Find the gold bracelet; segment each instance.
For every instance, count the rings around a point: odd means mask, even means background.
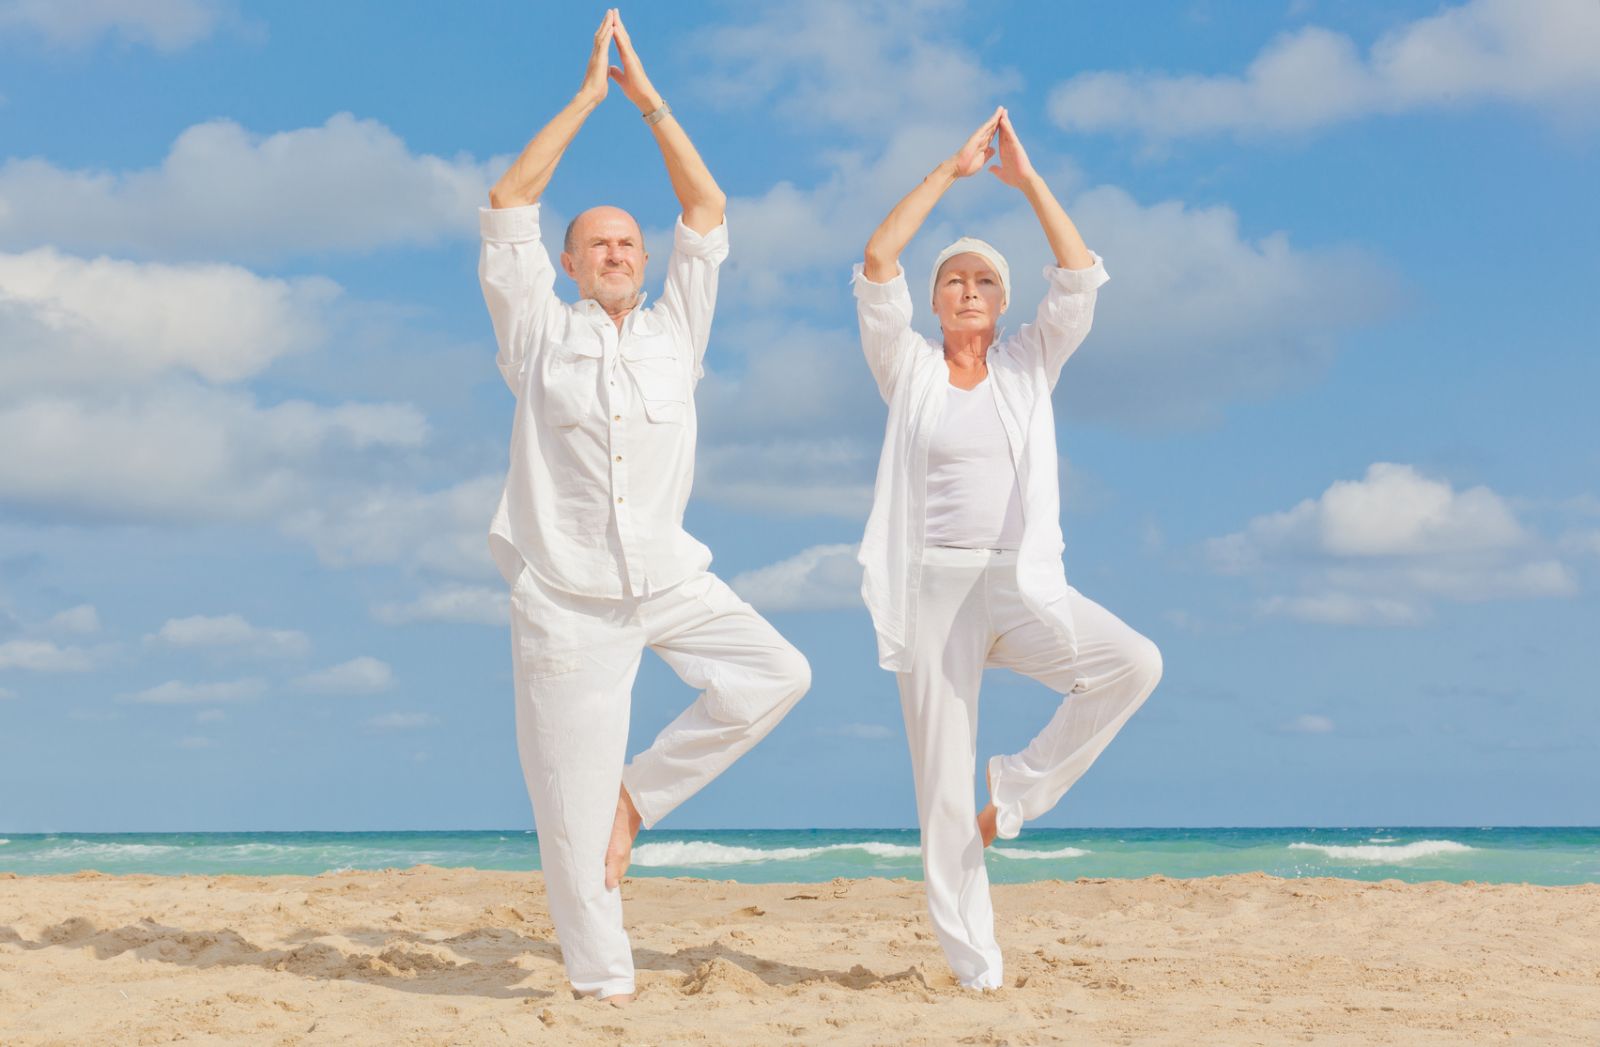
[[[641,115],[647,126],[654,126],[671,113],[670,107],[663,101],[659,107],[647,113]]]

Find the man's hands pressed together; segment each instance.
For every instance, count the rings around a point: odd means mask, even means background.
[[[594,43],[578,98],[596,107],[608,94],[609,53],[611,44],[619,22],[619,17],[616,9],[608,9],[595,35]]]
[[[616,81],[626,97],[645,115],[662,106],[662,98],[654,88],[644,70],[641,62],[617,10],[613,9],[610,14],[616,46],[622,66],[611,66],[608,71],[609,77]]]

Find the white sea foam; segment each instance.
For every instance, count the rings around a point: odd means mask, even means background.
[[[11,842],[8,838],[0,838],[0,845],[5,845]]]
[[[1289,845],[1289,849],[1308,849],[1322,851],[1328,858],[1342,860],[1393,863],[1442,854],[1462,853],[1474,850],[1471,846],[1448,840],[1423,840],[1397,846],[1381,845],[1327,845],[1298,842]]]
[[[1033,850],[993,846],[989,849],[995,854],[1010,859],[1035,859],[1068,858],[1080,857],[1092,853],[1083,849],[1072,847],[1067,847],[1054,850]]]
[[[184,848],[169,845],[95,842],[79,840],[70,840],[57,847],[34,855],[36,859],[55,861],[66,859],[108,859],[117,860],[154,858],[180,852]]]
[[[1379,844],[1386,843],[1393,843],[1398,842],[1397,838],[1389,837],[1372,837],[1367,839],[1367,843]]]
[[[814,847],[755,848],[725,845],[706,841],[678,841],[642,844],[632,852],[632,864],[649,867],[673,866],[678,867],[803,860],[830,852],[856,850],[878,858],[898,858],[915,857],[920,854],[919,848],[872,841],[836,844]]]

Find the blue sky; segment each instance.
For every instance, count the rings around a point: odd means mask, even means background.
[[[1093,332],[1057,391],[1069,579],[1163,647],[1162,687],[1045,825],[1596,824],[1599,766],[1600,427],[1594,413],[1600,270],[1600,9],[1572,2],[964,4],[653,5],[623,12],[649,70],[730,196],[731,255],[699,400],[702,443],[688,527],[715,551],[715,566],[812,658],[814,690],[767,741],[662,827],[904,826],[915,820],[894,680],[880,670],[852,564],[885,417],[856,345],[847,270],[884,211],[1000,103],[1110,272]],[[451,9],[141,0],[106,8],[0,2],[0,806],[3,831],[460,828],[531,826],[514,747],[504,597],[483,539],[505,464],[510,409],[476,282],[475,209],[512,154],[576,90],[599,7],[499,3]],[[659,245],[676,209],[651,138],[616,91],[570,149],[547,194],[546,230],[599,201],[629,207]],[[955,234],[983,235],[1008,253],[1021,304],[1037,299],[1047,249],[1022,200],[985,175],[950,192],[906,257],[913,275]],[[1021,746],[1056,700],[1036,684],[991,673],[983,696],[981,753]],[[637,749],[693,695],[649,656],[634,698]]]

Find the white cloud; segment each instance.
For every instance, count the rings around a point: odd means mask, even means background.
[[[418,712],[395,712],[370,718],[367,722],[368,727],[380,730],[413,730],[432,726],[438,723],[438,718],[431,714]]]
[[[13,159],[0,166],[0,243],[27,246],[47,242],[69,250],[106,251],[158,257],[261,259],[308,252],[361,251],[397,245],[425,245],[474,233],[476,208],[487,201],[487,188],[507,161],[496,158],[482,164],[465,154],[450,159],[411,153],[402,139],[381,123],[340,112],[321,125],[260,136],[225,118],[192,126],[181,133],[159,167],[123,172],[60,169],[44,159]]]
[[[1366,116],[1503,101],[1573,112],[1600,96],[1600,7],[1589,0],[1543,0],[1532,4],[1509,0],[1474,0],[1390,30],[1377,40],[1364,58],[1350,37],[1319,27],[1308,27],[1276,39],[1259,53],[1241,77],[1084,72],[1058,86],[1050,95],[1050,111],[1058,126],[1070,131],[1133,130],[1155,140],[1229,133],[1252,135],[1311,129]]]
[[[389,689],[394,681],[392,669],[387,663],[369,656],[362,656],[332,667],[302,676],[295,680],[295,686],[302,690],[319,693],[341,693],[360,694],[375,693]]]
[[[339,297],[339,286],[324,278],[269,279],[233,265],[144,263],[106,258],[82,259],[46,246],[19,254],[0,253],[0,333],[9,349],[0,362],[0,382],[10,389],[56,387],[115,387],[172,372],[190,373],[213,383],[235,382],[256,375],[281,356],[315,349],[324,340],[328,307]],[[0,198],[0,224],[4,223],[4,201]]]
[[[739,573],[729,584],[740,596],[764,611],[819,610],[861,607],[860,590],[862,571],[856,560],[857,545],[852,544],[813,546],[785,560],[761,568]]]
[[[508,595],[504,587],[449,586],[428,591],[410,602],[378,604],[373,609],[374,617],[386,624],[395,625],[422,622],[458,622],[500,626],[507,625],[509,610]]]
[[[1434,600],[1469,601],[1572,596],[1578,588],[1571,570],[1548,553],[1545,541],[1522,525],[1505,499],[1485,486],[1458,490],[1407,465],[1376,462],[1359,481],[1337,481],[1316,499],[1306,499],[1289,510],[1257,516],[1241,531],[1205,543],[1212,568],[1226,574],[1263,576],[1275,586],[1293,582],[1300,593],[1270,595],[1259,604],[1262,613],[1324,624],[1386,626],[1415,625],[1429,618]]]
[[[122,696],[121,700],[134,703],[171,705],[178,704],[212,704],[241,702],[259,697],[266,689],[266,683],[258,678],[245,678],[236,680],[206,683],[192,683],[174,680],[137,692]]]
[[[54,45],[82,47],[104,36],[118,37],[130,43],[143,44],[163,52],[176,52],[208,38],[218,25],[223,11],[214,0],[0,0],[0,36],[9,35],[7,30],[29,30]]]
[[[133,391],[92,400],[47,395],[0,407],[0,444],[23,452],[0,456],[0,498],[35,506],[93,512],[118,518],[174,520],[264,518],[321,498],[321,483],[369,449],[413,448],[423,443],[428,427],[419,412],[405,404],[345,404],[327,407],[293,399],[264,408],[249,394],[171,382],[151,391]]]
[[[459,577],[483,577],[495,575],[485,536],[501,491],[504,477],[487,474],[438,491],[379,489],[360,491],[342,499],[332,492],[322,504],[294,513],[286,520],[285,531],[310,543],[324,562],[336,566],[399,564]]]
[[[227,265],[178,265],[78,258],[44,248],[21,255],[0,254],[0,411],[0,445],[16,451],[0,457],[0,501],[71,515],[136,520],[280,519],[290,511],[324,502],[327,490],[361,489],[349,479],[372,474],[375,459],[419,448],[429,435],[427,423],[415,406],[397,403],[318,403],[281,395],[268,404],[246,389],[217,387],[254,378],[282,357],[313,352],[340,321],[332,307],[340,289],[327,279],[270,279]]]
[[[1214,564],[1228,571],[1246,568],[1263,556],[1302,553],[1355,558],[1427,555],[1511,549],[1527,543],[1529,537],[1504,499],[1483,485],[1457,493],[1448,483],[1424,476],[1409,465],[1375,462],[1360,481],[1337,481],[1316,499],[1307,499],[1287,511],[1256,517],[1242,532],[1212,541],[1208,547]]]
[[[1109,423],[1213,424],[1228,403],[1261,399],[1319,376],[1335,356],[1342,336],[1381,317],[1396,299],[1392,277],[1376,259],[1349,248],[1296,249],[1283,231],[1252,239],[1241,233],[1238,214],[1223,205],[1195,209],[1175,200],[1143,205],[1122,189],[1101,185],[1072,200],[1072,213],[1106,263],[1112,281],[1099,292],[1094,330],[1064,371],[1061,382],[1071,416]],[[1012,208],[1005,221],[996,223],[993,241],[1014,258],[1036,255],[1037,226],[1026,209]],[[1034,303],[1044,290],[1036,266],[1014,266],[1019,303]],[[1028,320],[1032,304],[1011,322]]]
[[[1316,714],[1303,714],[1279,726],[1280,733],[1322,734],[1332,733],[1335,729],[1335,724],[1331,719],[1325,716]]]
[[[228,648],[244,653],[268,656],[301,656],[310,650],[310,641],[302,631],[273,629],[254,626],[237,613],[219,616],[199,615],[168,620],[148,640],[177,648]]]
[[[1016,72],[987,69],[975,58],[956,27],[961,5],[953,0],[911,0],[907,2],[864,2],[860,0],[813,0],[807,3],[752,8],[756,19],[705,33],[702,44],[709,69],[699,78],[698,91],[715,104],[762,109],[789,125],[848,129],[867,136],[880,135],[884,128],[915,122],[978,121],[995,98],[1020,86]]]
[[[52,641],[22,638],[0,643],[0,669],[20,669],[38,672],[68,672],[87,671],[93,667],[93,654],[82,648],[60,646]]]
[[[1463,601],[1573,596],[1578,590],[1576,579],[1570,569],[1561,561],[1543,557],[1532,549],[1508,556],[1480,558],[1454,557],[1434,557],[1405,565],[1394,574],[1417,592]],[[1329,571],[1329,578],[1339,582],[1345,571],[1339,569]],[[1525,554],[1539,558],[1524,559]]]
[[[45,631],[76,634],[92,634],[100,631],[101,625],[96,607],[89,604],[81,604],[60,612],[50,618],[42,627]]]

